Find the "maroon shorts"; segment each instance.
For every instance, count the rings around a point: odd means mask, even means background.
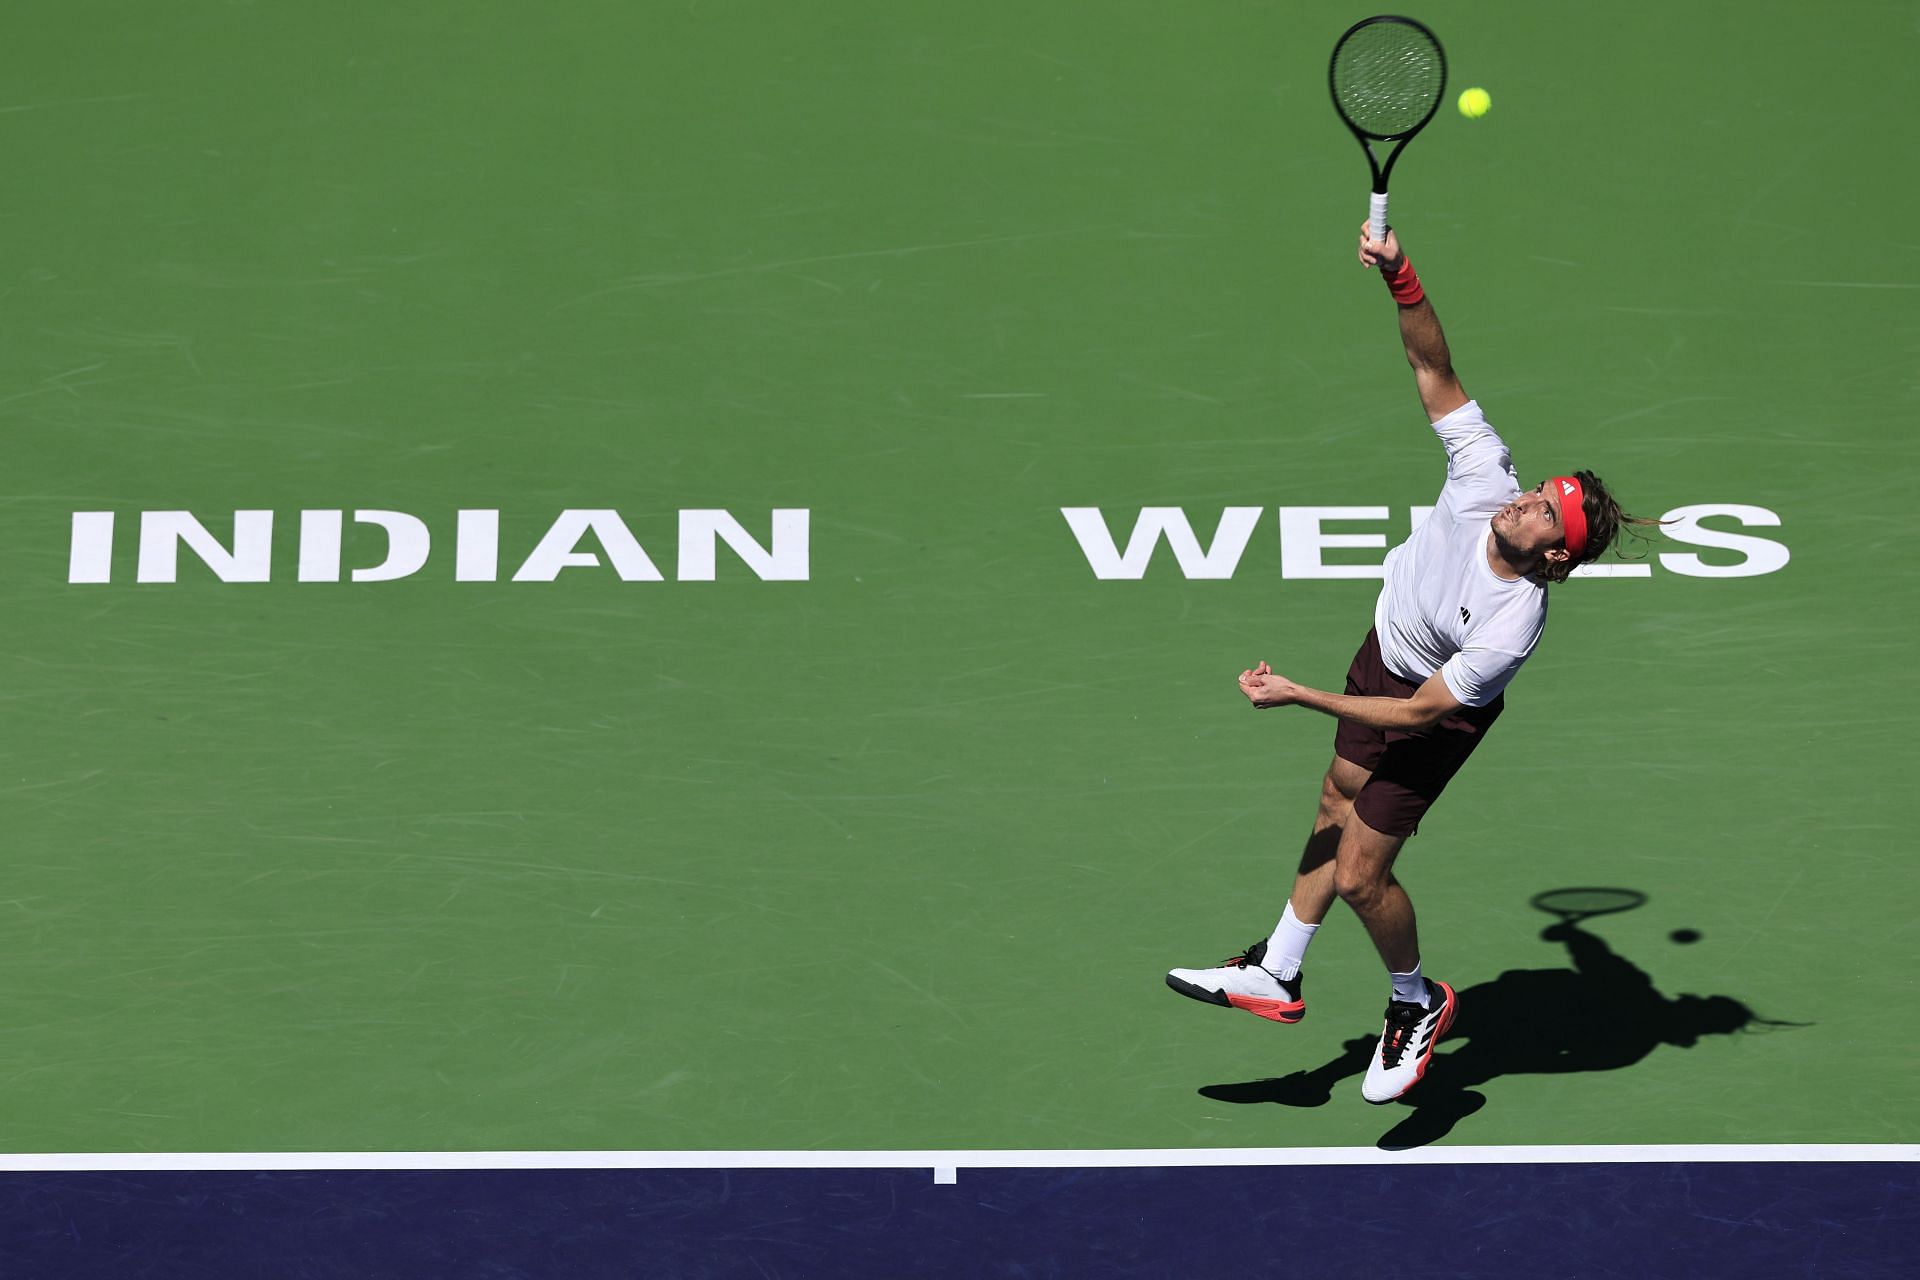
[[[1415,834],[1419,822],[1504,709],[1504,693],[1484,707],[1465,707],[1425,733],[1373,728],[1341,719],[1335,737],[1335,755],[1372,773],[1354,801],[1353,810],[1369,827],[1386,835],[1406,837]],[[1404,679],[1384,667],[1376,631],[1370,629],[1347,673],[1345,692],[1357,696],[1411,698],[1420,683]]]

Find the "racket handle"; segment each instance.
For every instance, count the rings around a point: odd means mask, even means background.
[[[1387,224],[1388,194],[1384,191],[1372,192],[1370,203],[1370,237],[1376,241],[1384,241],[1387,233]]]

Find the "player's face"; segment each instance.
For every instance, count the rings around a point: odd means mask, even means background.
[[[1558,504],[1548,493],[1544,481],[1531,491],[1521,494],[1496,514],[1493,520],[1495,532],[1518,553],[1530,557],[1537,557],[1549,550],[1565,545]]]

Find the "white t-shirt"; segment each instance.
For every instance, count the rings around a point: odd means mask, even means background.
[[[1543,632],[1547,606],[1547,587],[1527,576],[1510,582],[1493,573],[1486,552],[1491,516],[1522,492],[1505,443],[1486,421],[1476,401],[1470,401],[1432,425],[1448,453],[1447,479],[1431,516],[1385,560],[1386,579],[1376,606],[1375,624],[1384,663],[1393,673],[1419,684],[1439,671],[1454,696],[1466,706],[1485,706],[1498,696],[1534,649]]]

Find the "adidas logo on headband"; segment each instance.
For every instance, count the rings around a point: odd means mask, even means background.
[[[1587,523],[1583,508],[1584,490],[1577,477],[1560,476],[1552,478],[1561,490],[1560,504],[1566,551],[1576,562],[1584,555],[1587,543]]]

